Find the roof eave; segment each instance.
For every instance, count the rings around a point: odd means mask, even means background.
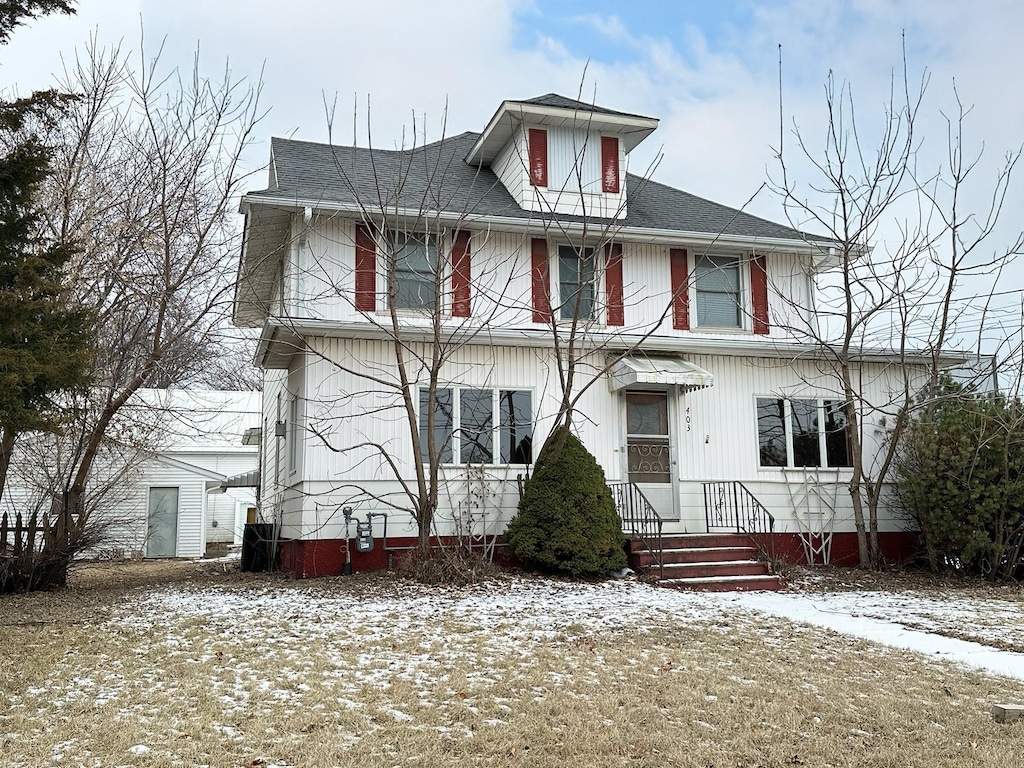
[[[586,115],[584,122],[604,129],[610,128],[633,129],[629,131],[616,131],[622,137],[627,154],[650,135],[660,125],[657,118],[594,112],[574,108],[545,106],[506,100],[500,106],[464,160],[471,165],[488,164],[509,139],[515,123],[527,122],[530,118],[541,123],[546,119],[566,119],[579,120],[581,115]],[[507,116],[512,120],[507,131],[501,131],[503,119]]]
[[[823,343],[744,338],[658,336],[623,333],[607,333],[593,339],[607,351],[643,349],[644,353],[666,353],[716,355],[809,360],[835,359],[835,349]],[[339,321],[268,317],[261,337],[257,360],[267,367],[285,368],[292,354],[302,350],[305,337],[341,337],[351,339],[384,340],[393,338],[393,329],[363,321]],[[536,347],[550,347],[552,342],[549,328],[488,328],[484,334],[480,328],[468,328],[459,324],[449,327],[453,338],[464,333],[467,343],[484,338],[490,344]],[[850,353],[854,362],[912,365],[929,365],[932,361],[932,353],[926,350],[898,350],[867,347]],[[975,357],[967,354],[948,352],[939,356],[939,365],[945,368],[961,365]],[[428,338],[434,331],[428,326],[409,326],[402,329],[408,341]],[[276,358],[276,363],[267,364],[271,356]]]
[[[595,219],[583,222],[557,221],[558,234],[575,235],[595,235],[606,231],[617,237],[666,245],[697,244],[731,246],[821,255],[835,245],[830,241],[727,234],[643,227],[618,226],[613,219]],[[535,233],[552,230],[552,220],[529,217],[525,218],[467,214],[463,212],[429,211],[388,207],[387,216],[396,218],[429,219],[461,225],[481,225],[510,232]],[[257,197],[244,196],[243,206],[258,204],[298,211],[308,208],[318,211],[364,217],[367,211],[358,204],[299,197],[281,198],[261,195]]]

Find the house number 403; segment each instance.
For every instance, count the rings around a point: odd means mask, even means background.
[[[690,432],[692,428],[691,421],[691,411],[690,407],[686,407],[685,412],[685,423],[686,431]]]

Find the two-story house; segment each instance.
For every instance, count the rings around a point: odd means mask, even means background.
[[[755,499],[774,516],[776,533],[793,538],[788,551],[838,559],[856,552],[848,491],[850,456],[838,381],[805,331],[814,321],[814,275],[834,262],[828,241],[626,172],[630,153],[655,130],[659,121],[550,95],[502,104],[485,128],[406,150],[382,150],[273,139],[267,189],[244,196],[245,234],[234,312],[236,324],[262,329],[256,361],[266,370],[263,410],[262,499],[268,515],[279,525],[282,567],[305,576],[340,572],[346,541],[355,564],[383,563],[381,541],[372,555],[353,553],[354,524],[369,513],[378,539],[386,526],[388,549],[412,545],[417,533],[409,496],[431,452],[439,463],[434,534],[489,541],[515,513],[519,487],[569,391],[575,403],[574,429],[613,482],[641,491],[667,532],[705,532],[729,495],[733,513],[748,514]],[[893,375],[885,355],[862,355],[866,397],[884,400]],[[881,520],[883,546],[899,547],[902,535],[897,520]],[[867,450],[876,450],[876,433],[865,429]]]

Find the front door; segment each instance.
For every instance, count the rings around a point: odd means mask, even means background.
[[[149,502],[148,525],[146,544],[146,557],[175,557],[178,523],[178,503],[179,489],[175,487],[150,487],[149,492]]]
[[[667,392],[654,392],[626,391],[628,477],[629,481],[636,484],[662,518],[676,518],[671,458],[671,439],[669,421]]]

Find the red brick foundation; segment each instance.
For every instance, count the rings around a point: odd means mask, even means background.
[[[310,578],[342,575],[345,561],[345,539],[332,539],[327,540],[282,540],[279,544],[278,566],[281,571],[292,574],[298,578]],[[374,540],[374,550],[365,553],[356,551],[354,538],[349,545],[350,560],[353,573],[382,570],[397,566],[416,546],[419,540],[415,537],[388,537],[388,549],[384,549],[381,538]],[[510,552],[499,542],[495,550],[495,561],[502,565],[510,564]],[[453,546],[458,543],[455,538],[443,542]],[[431,544],[439,543],[435,537]]]
[[[883,558],[888,564],[899,565],[914,560],[919,550],[917,543],[918,534],[913,532],[879,532],[879,547]],[[832,540],[830,565],[854,567],[859,564],[857,537],[855,532],[833,533]],[[795,564],[808,564],[798,533],[775,533],[774,542],[776,556]],[[815,564],[821,564],[820,559],[816,559]]]
[[[282,540],[279,545],[278,567],[284,572],[293,574],[296,578],[310,578],[342,575],[345,559],[344,539],[324,540]],[[388,550],[384,549],[380,539],[375,540],[373,551],[365,553],[356,552],[354,539],[349,545],[353,573],[380,570],[396,566],[404,555],[416,546],[416,537],[392,538],[388,537]],[[886,563],[903,564],[914,559],[917,552],[917,534],[905,532],[879,533],[879,545]],[[830,564],[840,566],[855,566],[859,563],[856,533],[833,533]],[[808,564],[798,533],[776,533],[774,538],[775,554],[785,561],[797,564]],[[509,559],[509,553],[498,549],[498,562]]]

